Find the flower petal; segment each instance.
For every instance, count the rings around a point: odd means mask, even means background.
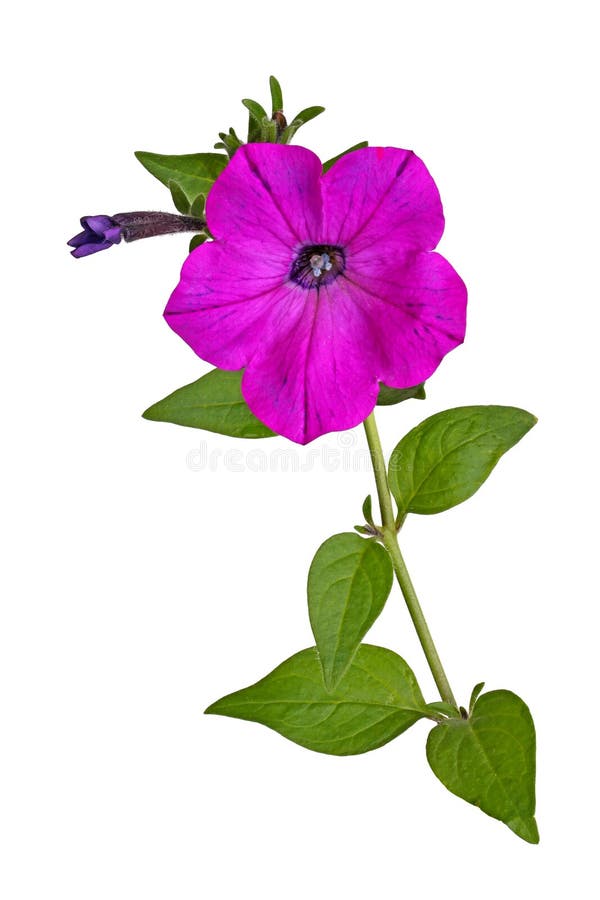
[[[321,162],[315,154],[302,147],[262,143],[244,145],[238,149],[231,161],[217,179],[207,198],[206,215],[209,229],[216,238],[232,241],[258,252],[266,248],[272,253],[285,252],[303,243],[316,240],[321,225],[322,211],[320,190]]]
[[[356,150],[344,156],[323,176],[322,187],[324,214],[324,234],[329,242],[343,246],[354,252],[389,241],[394,243],[397,252],[433,249],[438,243],[444,228],[442,205],[436,185],[422,161],[411,151],[394,148],[369,147]]]
[[[289,268],[286,260],[283,265],[265,255],[254,256],[239,248],[215,241],[202,244],[189,255],[182,269],[181,280],[169,299],[164,315],[171,328],[187,342],[198,355],[214,365],[228,369],[237,369],[246,365],[263,339],[263,329],[278,303],[292,289],[284,283]]]
[[[105,231],[115,226],[114,220],[108,216],[104,215],[98,215],[94,216],[83,216],[80,221],[83,227],[91,230],[100,236],[104,236]]]
[[[105,250],[113,246],[113,244],[109,241],[94,241],[96,242],[85,243],[78,246],[73,250],[71,251],[71,255],[77,258],[85,257],[94,253]]]
[[[77,248],[91,241],[99,240],[96,235],[89,230],[86,229],[73,237],[68,241],[66,245]]]
[[[342,286],[370,317],[374,333],[378,334],[385,351],[380,360],[377,376],[390,387],[406,388],[426,380],[437,368],[445,355],[465,339],[467,291],[462,280],[445,258],[436,253],[420,253],[403,263],[391,254],[386,266],[378,272],[368,257],[353,258],[341,278]]]
[[[281,305],[263,334],[263,341],[249,364],[242,381],[242,392],[254,414],[275,431],[298,443],[305,444],[324,433],[351,428],[363,421],[374,407],[377,397],[376,359],[383,351],[371,329],[369,318],[347,293],[337,290],[339,280],[316,291],[294,286],[287,303]]]

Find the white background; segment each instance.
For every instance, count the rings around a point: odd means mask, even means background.
[[[598,149],[591,125],[597,117],[593,2],[420,2],[203,4],[172,2],[30,4],[4,19],[3,260],[3,512],[6,518],[1,670],[3,879],[5,900],[87,900],[374,897],[458,897],[594,896],[597,709],[597,467]],[[284,441],[242,442],[140,419],[142,409],[208,369],[164,323],[161,314],[186,252],[185,236],[142,242],[75,262],[63,242],[78,230],[79,215],[170,206],[168,194],[133,158],[134,149],[179,153],[210,149],[219,130],[244,127],[243,96],[267,102],[269,73],[282,80],[288,113],[320,103],[328,112],[301,132],[301,141],[327,158],[359,140],[412,148],[425,160],[441,190],[448,225],[440,247],[470,287],[468,341],[448,357],[429,384],[428,401],[381,410],[379,419],[386,450],[423,417],[448,406],[476,403],[518,404],[539,415],[539,425],[502,463],[473,500],[439,517],[415,517],[403,529],[405,554],[453,686],[464,704],[475,681],[512,689],[529,701],[539,737],[538,821],[543,842],[536,848],[447,792],[427,768],[424,722],[376,753],[342,759],[313,754],[256,725],[201,714],[211,701],[258,678],[311,641],[305,602],[305,576],[316,546],[330,534],[352,528],[372,481],[367,471],[349,471],[365,448],[360,428],[342,446],[336,434],[292,450]],[[368,638],[397,650],[413,665],[430,700],[436,693],[397,590]],[[288,462],[312,471],[255,471],[274,459],[246,453],[292,452]],[[244,452],[234,472],[221,455],[234,446]],[[202,453],[222,453],[212,471],[201,465]]]

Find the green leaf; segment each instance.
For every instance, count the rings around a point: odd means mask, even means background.
[[[359,149],[363,148],[368,146],[368,141],[361,141],[339,154],[323,163],[322,169],[324,174],[340,159],[344,156],[353,151]]]
[[[321,106],[313,106],[305,109],[298,113],[291,124],[301,126],[324,112],[325,108]]]
[[[539,836],[534,816],[535,808],[535,729],[529,709],[519,697],[510,691],[500,690],[483,694],[476,702],[471,716],[467,719],[449,719],[439,724],[430,732],[427,743],[427,758],[434,773],[451,792],[503,822],[522,839],[531,843],[539,843]]]
[[[249,143],[260,142],[261,129],[253,115],[250,112],[248,116],[247,141]]]
[[[243,141],[238,137],[233,128],[230,128],[228,133],[219,133],[222,143],[226,150],[229,158],[232,158],[239,147],[243,145]]]
[[[171,180],[168,184],[168,187],[171,193],[174,205],[180,214],[187,215],[190,213],[190,204],[184,192],[177,183]]]
[[[379,388],[379,393],[377,401],[377,405],[384,406],[388,406],[397,404],[411,398],[418,399],[426,399],[424,383],[411,387],[403,389],[391,388],[380,381]]]
[[[469,706],[469,715],[472,715],[473,710],[476,702],[485,684],[486,683],[482,682],[475,685],[471,694]]]
[[[374,526],[372,511],[372,502],[371,495],[368,495],[365,499],[362,506],[362,511],[366,522],[371,525]]]
[[[272,111],[273,115],[277,112],[283,111],[283,100],[281,87],[278,81],[274,76],[270,76],[269,82],[270,84],[270,90],[272,102]]]
[[[191,205],[190,215],[196,218],[203,218],[204,214],[206,197],[205,194],[199,194],[194,200]]]
[[[311,750],[337,755],[357,754],[378,748],[393,739],[421,718],[429,715],[413,672],[404,660],[390,650],[363,643],[341,682],[333,692],[327,692],[324,686],[317,649],[313,647],[297,653],[256,684],[226,696],[210,706],[206,712],[258,722],[277,731],[285,737]]]
[[[465,406],[444,411],[430,417],[408,433],[395,448],[390,458],[389,473],[390,488],[396,500],[401,517],[407,513],[433,514],[446,510],[464,501],[474,494],[487,478],[502,455],[519,441],[533,426],[537,420],[530,413],[518,408],[499,406]]]
[[[190,241],[189,248],[189,252],[191,252],[199,246],[203,244],[208,239],[207,235],[203,233],[195,234]]]
[[[263,120],[269,118],[265,109],[257,102],[250,99],[243,99],[242,103],[248,110],[259,126],[262,125]]]
[[[460,718],[461,716],[460,711],[449,703],[442,701],[437,701],[426,704],[428,709],[436,712],[440,712],[452,718]]]
[[[326,108],[319,106],[313,106],[301,111],[285,129],[282,134],[282,143],[289,143],[295,134],[302,125],[324,112]]]
[[[347,670],[362,639],[382,611],[390,591],[393,578],[393,571],[389,556],[380,544],[364,540],[354,533],[342,533],[329,538],[318,549],[310,568],[308,578],[308,604],[310,621],[320,658],[326,689],[333,690]]]
[[[263,119],[261,127],[261,142],[275,143],[277,142],[278,130],[277,122],[270,119]]]
[[[165,155],[139,151],[134,155],[146,169],[167,187],[171,181],[179,186],[191,205],[199,193],[207,194],[218,176],[228,163],[228,159],[225,155],[213,153],[205,153],[178,155]]]
[[[196,381],[177,390],[145,411],[142,417],[155,421],[164,421],[236,437],[251,438],[260,438],[273,436],[273,432],[257,419],[246,404],[241,392],[242,371],[227,371],[215,369]]]

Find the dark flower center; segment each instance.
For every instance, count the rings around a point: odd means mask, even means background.
[[[333,245],[308,245],[301,248],[293,262],[290,274],[290,279],[305,289],[316,288],[331,283],[344,271],[346,262],[345,254],[343,248]]]

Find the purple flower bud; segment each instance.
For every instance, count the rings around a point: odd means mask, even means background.
[[[69,240],[66,244],[74,248],[71,252],[74,257],[83,257],[108,248],[121,241],[121,226],[113,219],[107,215],[83,216],[80,221],[84,230]]]
[[[71,250],[73,257],[83,257],[107,248],[123,240],[129,242],[160,235],[185,232],[202,232],[206,225],[205,220],[194,217],[161,212],[145,211],[141,212],[117,213],[110,217],[105,215],[85,216],[80,220],[84,231],[70,239],[67,244],[75,249]]]

